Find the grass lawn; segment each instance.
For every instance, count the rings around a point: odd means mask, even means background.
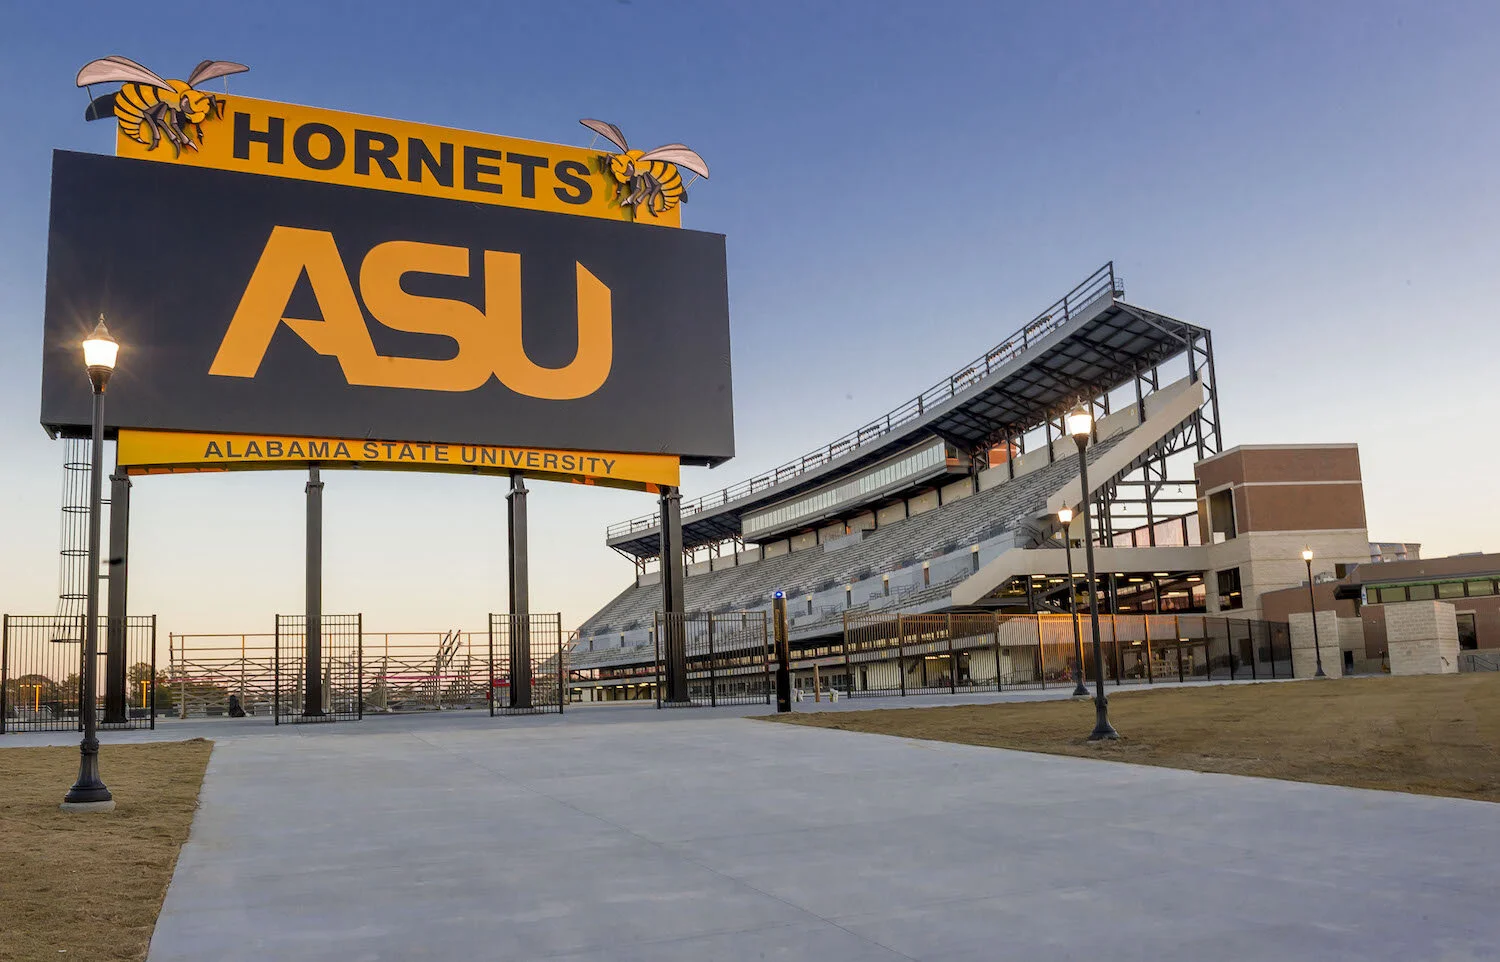
[[[212,743],[196,739],[183,742],[101,746],[101,772],[118,805],[112,813],[64,814],[57,807],[76,777],[79,753],[76,745],[63,748],[0,748],[0,960],[143,960],[180,848],[187,838]]]
[[[1355,678],[1337,680],[1107,691],[1112,724],[1123,736],[1118,742],[1087,742],[1094,720],[1093,702],[1058,701],[779,715],[768,721],[1197,770],[1496,801],[1500,801],[1500,672],[1436,676]]]

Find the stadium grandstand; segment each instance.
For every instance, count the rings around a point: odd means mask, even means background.
[[[900,688],[1035,682],[1066,674],[1072,642],[1070,600],[1087,612],[1080,519],[1061,526],[1058,510],[1091,504],[1100,610],[1117,645],[1109,668],[1114,678],[1243,670],[1275,672],[1293,653],[1273,650],[1286,629],[1259,620],[1258,594],[1296,584],[1302,545],[1314,543],[1328,563],[1369,560],[1360,493],[1357,524],[1321,529],[1298,518],[1253,524],[1241,495],[1262,464],[1291,452],[1286,484],[1306,483],[1301,474],[1328,470],[1328,449],[1292,446],[1223,450],[1210,330],[1128,302],[1112,263],[1104,265],[1002,342],[914,399],[793,462],[681,505],[686,610],[713,621],[768,613],[778,590],[787,598],[789,636],[802,669],[824,660],[836,688],[869,689],[870,668],[879,661]],[[642,697],[651,693],[659,666],[661,527],[655,514],[609,526],[605,542],[634,565],[634,581],[581,626],[569,658],[576,698]],[[858,679],[851,669],[851,631],[887,621],[909,624],[946,616],[946,646],[894,650],[866,655]],[[1090,491],[1081,491],[1078,447],[1064,429],[1064,415],[1081,403],[1093,413],[1093,435],[1086,449]],[[1054,665],[1044,649],[1053,634],[1061,647]],[[1223,474],[1209,490],[1201,476],[1206,467]],[[952,617],[983,626],[955,634]],[[1002,647],[1000,624],[1021,632]],[[1146,642],[1129,668],[1126,648]],[[1176,663],[1152,668],[1158,653]],[[1194,671],[1182,668],[1185,647]]]

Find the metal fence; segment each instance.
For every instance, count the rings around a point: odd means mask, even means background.
[[[689,699],[695,705],[770,703],[774,694],[774,680],[772,672],[768,612],[672,613],[657,613],[657,637],[663,637],[662,628],[670,621],[680,622],[686,652]]]
[[[566,688],[567,672],[560,613],[517,615],[492,613],[489,617],[488,655],[490,715],[534,714],[563,711],[567,697]]]
[[[84,616],[4,615],[0,633],[0,733],[28,731],[65,731],[82,729]],[[156,616],[146,615],[117,619],[99,617],[99,647],[94,673],[97,723],[101,729],[154,728],[159,695],[156,665]]]
[[[319,685],[321,714],[307,714],[308,669],[306,653],[306,618],[302,615],[277,615],[274,645],[273,710],[275,724],[351,720],[363,717],[363,646],[362,615],[325,615],[320,617],[321,669],[314,683]]]
[[[451,631],[362,633],[362,701],[364,713],[392,713],[487,707],[488,642],[483,632]],[[272,715],[276,698],[276,635],[272,633],[214,634],[174,634],[169,635],[169,672],[163,677],[171,709],[179,718],[228,715],[231,694],[248,715]]]
[[[621,662],[598,662],[585,655],[583,665],[571,665],[569,670],[570,694],[575,700],[652,702],[660,709],[666,694],[666,640],[676,632],[683,638],[689,703],[698,706],[769,703],[774,699],[774,648],[770,635],[770,614],[765,611],[690,612],[683,614],[671,614],[655,612],[651,628],[652,646],[638,659],[634,648]]]
[[[913,694],[1071,685],[1076,659],[1073,619],[1068,615],[924,614],[871,615],[862,613],[845,616],[843,645],[796,655],[793,668],[804,674],[816,668],[849,695]],[[1292,677],[1290,635],[1286,624],[1202,615],[1101,615],[1099,621],[1104,678],[1113,685],[1218,680],[1254,680]],[[1092,634],[1087,615],[1078,619],[1086,678],[1094,677]]]

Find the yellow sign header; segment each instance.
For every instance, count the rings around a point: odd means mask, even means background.
[[[528,477],[657,492],[661,486],[677,486],[680,478],[678,458],[666,455],[606,453],[501,446],[256,435],[132,430],[119,430],[118,463],[131,474],[286,468],[314,463],[331,468],[361,466],[443,472],[498,474],[523,473]]]
[[[613,148],[587,149],[249,98],[219,94],[223,115],[201,121],[202,143],[174,154],[170,144],[144,145],[117,127],[117,156],[467,201],[675,227],[681,226],[678,206],[655,215],[644,204],[629,208],[618,203],[614,183],[600,167],[600,157]]]

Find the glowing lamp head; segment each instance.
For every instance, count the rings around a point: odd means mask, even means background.
[[[1058,510],[1058,521],[1063,525],[1067,525],[1071,523],[1073,516],[1072,508],[1064,507]]]
[[[1066,431],[1075,439],[1086,438],[1091,432],[1093,424],[1092,416],[1086,407],[1081,403],[1065,416]]]
[[[777,589],[773,594],[773,598],[777,600],[783,600],[785,597],[785,591]]]
[[[88,376],[95,393],[102,394],[115,366],[119,348],[119,344],[111,336],[106,327],[102,313],[93,332],[82,343]]]
[[[1313,557],[1313,553],[1310,548],[1303,550],[1301,554],[1302,559],[1306,562],[1310,562]]]
[[[105,324],[104,316],[101,314],[94,330],[82,343],[86,365],[89,370],[100,369],[112,371],[115,366],[119,348],[118,342],[110,335]]]

